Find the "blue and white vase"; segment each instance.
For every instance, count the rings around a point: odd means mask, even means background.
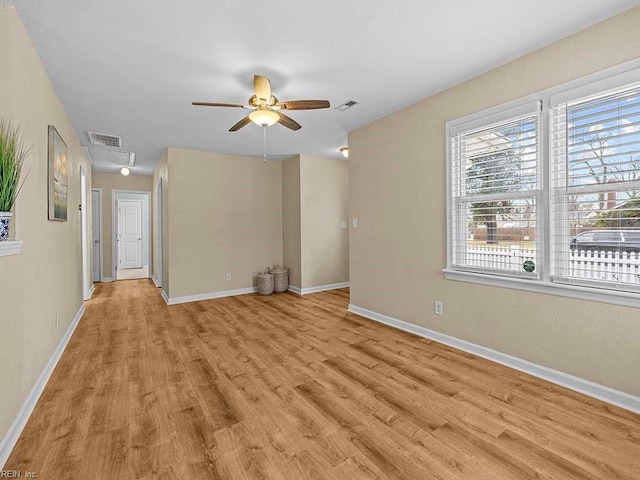
[[[10,227],[10,221],[13,213],[5,212],[0,212],[0,241],[4,241],[9,239]]]

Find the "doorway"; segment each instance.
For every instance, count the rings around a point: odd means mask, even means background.
[[[156,232],[156,244],[154,248],[154,255],[155,261],[154,274],[153,278],[157,287],[162,287],[163,277],[163,216],[162,179],[161,177],[156,187],[156,206],[155,204],[156,220],[155,226]]]
[[[83,299],[86,300],[90,299],[93,292],[93,286],[90,280],[90,270],[91,272],[90,258],[88,252],[88,234],[87,195],[87,180],[86,173],[83,167],[80,165],[80,203],[79,207],[80,211],[81,238],[82,266],[82,289]]]
[[[113,270],[114,280],[149,278],[149,264],[151,245],[151,231],[150,208],[151,192],[126,191],[122,190],[112,190],[113,204],[113,213],[112,224],[114,228],[112,251],[112,257],[114,261]]]
[[[92,276],[93,282],[101,282],[103,278],[103,241],[102,218],[102,189],[96,188],[91,190],[92,200],[92,243],[93,274]]]

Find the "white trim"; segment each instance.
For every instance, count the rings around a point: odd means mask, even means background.
[[[157,240],[157,251],[152,248],[151,257],[150,262],[152,265],[152,270],[157,280],[156,284],[159,288],[162,286],[163,272],[164,267],[163,262],[163,246],[164,242],[163,237],[164,222],[163,211],[163,197],[164,195],[162,182],[163,180],[161,176],[156,186],[156,200],[155,209],[152,205],[152,213],[155,211],[155,232]],[[152,246],[153,248],[153,232],[152,234]],[[158,266],[158,271],[156,271],[156,266]]]
[[[88,300],[90,297],[90,289],[93,284],[93,272],[91,268],[92,263],[89,253],[90,249],[88,245],[89,241],[89,213],[87,209],[89,202],[87,197],[90,192],[89,184],[86,171],[81,164],[79,167],[80,193],[80,218],[81,226],[80,230],[81,236],[82,279],[82,288],[83,300]]]
[[[480,129],[489,128],[494,125],[519,117],[534,115],[539,114],[539,100],[536,95],[530,95],[518,100],[513,101],[504,106],[500,106],[494,107],[478,112],[447,122],[446,127],[451,136]]]
[[[640,295],[628,292],[601,288],[594,282],[591,287],[554,283],[551,274],[551,225],[553,214],[551,203],[551,198],[554,192],[550,176],[552,167],[550,133],[551,109],[555,104],[618,88],[637,81],[640,70],[640,59],[636,59],[562,84],[527,95],[521,98],[455,119],[445,122],[446,146],[446,254],[447,264],[444,271],[446,279],[529,291],[625,306],[640,307]],[[542,207],[537,213],[536,224],[538,248],[537,252],[540,280],[528,280],[502,275],[496,270],[481,274],[460,270],[453,262],[454,224],[453,226],[452,165],[451,136],[463,128],[480,125],[485,118],[488,125],[505,113],[513,112],[525,107],[527,103],[535,100],[542,101],[541,127],[542,131],[540,159],[543,170],[541,178],[542,186],[542,199],[536,197]]]
[[[549,98],[551,107],[595,95],[607,94],[619,89],[620,85],[633,84],[638,82],[638,73],[637,69],[640,68],[640,63],[637,59],[581,78],[552,89]]]
[[[170,305],[170,301],[168,296],[166,292],[163,289],[161,292],[161,295],[167,305]]]
[[[92,284],[89,290],[88,294],[88,298],[84,300],[88,300],[91,299],[92,296],[95,291],[95,284]]]
[[[350,287],[350,282],[343,282],[339,283],[324,285],[315,287],[303,288],[294,287],[290,286],[289,290],[299,295],[304,295],[326,291]]]
[[[186,296],[178,297],[168,297],[164,291],[161,293],[167,305],[171,305],[214,299],[246,294],[257,293],[257,287],[251,287],[249,288],[237,289],[233,290],[213,292],[209,293]]]
[[[153,281],[154,285],[158,288],[162,287],[161,286],[159,282],[154,274],[151,274],[149,278]]]
[[[169,297],[163,289],[162,296],[167,305],[172,305],[191,302],[227,297],[232,296],[249,294],[258,292],[256,287],[254,287],[239,289],[222,291],[179,297]],[[299,289],[298,287],[289,286],[289,290],[297,294],[302,295],[337,289],[351,286],[349,282],[342,282],[344,283],[339,283],[303,289]]]
[[[449,346],[495,362],[572,390],[617,406],[636,413],[640,413],[640,397],[623,392],[562,372],[546,367],[463,340],[412,324],[350,304],[347,311],[390,326]]]
[[[606,290],[595,287],[585,287],[576,285],[562,284],[541,280],[528,280],[502,276],[459,271],[457,270],[443,269],[446,279],[451,280],[504,288],[529,291],[543,294],[547,294],[618,305],[640,308],[640,296],[636,293],[622,291]]]
[[[100,281],[105,283],[104,270],[104,248],[103,243],[104,239],[103,230],[103,195],[102,188],[98,187],[94,188],[92,186],[91,192],[97,192],[98,194],[99,228],[99,269],[100,269],[99,273]],[[92,225],[96,219],[93,218],[92,217]]]
[[[83,305],[81,305],[72,322],[62,338],[22,405],[16,417],[6,433],[0,442],[0,470],[3,468],[19,438],[42,393],[76,328],[85,310]]]
[[[109,283],[114,281],[113,277],[103,277],[101,280],[102,283]]]
[[[152,245],[152,192],[148,191],[112,189],[111,194],[112,222],[112,236],[111,240],[112,244],[112,278],[117,279],[117,270],[118,252],[116,238],[118,228],[117,221],[117,213],[116,204],[119,194],[138,194],[147,196],[148,218],[149,222],[148,229],[147,249],[150,258],[153,250]],[[151,263],[151,259],[149,258],[149,263]]]
[[[0,241],[0,256],[5,256],[18,254],[21,252],[21,248],[23,244],[23,241]]]

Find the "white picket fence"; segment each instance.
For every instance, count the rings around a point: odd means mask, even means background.
[[[466,253],[466,264],[470,266],[495,269],[515,271],[523,271],[522,266],[526,260],[536,260],[535,254],[535,250],[522,248],[515,246],[467,246]]]
[[[602,280],[624,283],[632,283],[636,284],[640,282],[640,252],[634,252],[577,251],[571,251],[569,258],[569,276],[575,278]]]
[[[640,280],[640,252],[573,251],[569,251],[567,257],[566,271],[562,274],[569,277],[581,279],[589,279],[638,284]],[[526,260],[536,260],[536,252],[532,249],[521,248],[517,246],[467,246],[466,253],[466,261],[468,266],[514,271],[523,271],[523,265]]]

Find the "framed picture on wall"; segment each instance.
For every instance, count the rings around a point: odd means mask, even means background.
[[[53,125],[48,125],[48,132],[48,220],[67,222],[68,185],[67,184],[67,146]]]

